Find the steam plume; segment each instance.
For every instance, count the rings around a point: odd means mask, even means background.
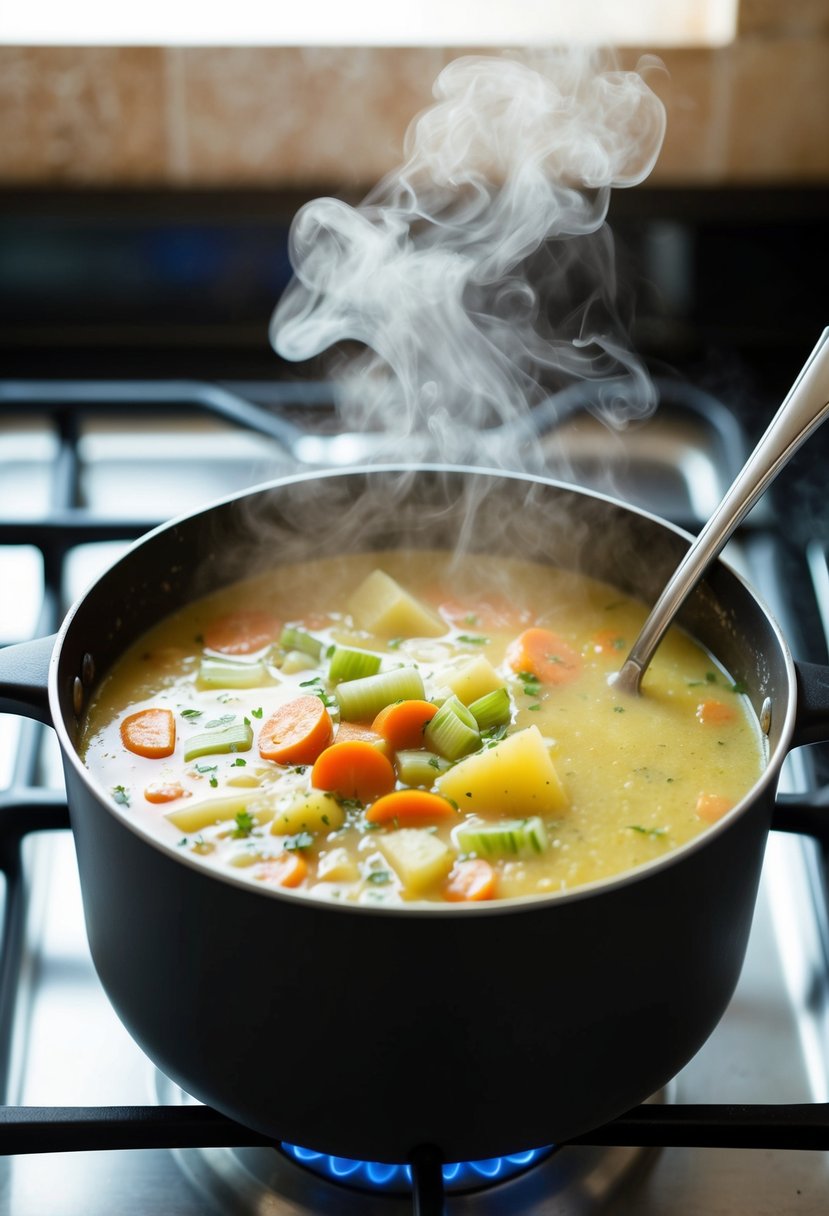
[[[293,220],[290,253],[295,276],[273,315],[270,340],[283,358],[304,361],[343,341],[360,343],[363,349],[345,363],[344,424],[354,431],[377,430],[388,436],[388,454],[400,455],[402,439],[417,441],[405,452],[469,460],[471,435],[488,463],[515,464],[532,411],[564,404],[574,383],[591,381],[586,404],[613,426],[650,412],[655,403],[651,383],[639,359],[631,353],[617,295],[612,235],[605,221],[611,188],[633,186],[652,169],[664,137],[665,110],[640,71],[619,71],[605,53],[567,51],[533,62],[498,56],[461,58],[449,64],[434,84],[435,103],[412,122],[406,137],[404,164],[381,181],[356,209],[329,197],[306,204]]]

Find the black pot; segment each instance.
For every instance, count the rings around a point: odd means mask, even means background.
[[[687,603],[680,620],[745,686],[769,736],[769,764],[750,794],[703,837],[633,872],[565,894],[479,905],[406,908],[337,906],[214,873],[142,832],[93,780],[76,754],[77,723],[90,686],[143,630],[197,595],[285,558],[401,544],[452,546],[515,554],[582,570],[652,602],[687,547],[689,537],[661,520],[608,499],[545,480],[478,470],[399,467],[299,476],[240,495],[151,532],[101,577],[69,614],[57,638],[0,652],[0,707],[51,721],[60,740],[91,952],[104,988],[129,1032],[159,1068],[195,1097],[267,1136],[350,1157],[403,1162],[420,1143],[436,1145],[445,1160],[481,1158],[569,1139],[617,1116],[654,1093],[679,1071],[709,1036],[729,1002],[744,958],[780,766],[791,746],[829,736],[829,672],[795,667],[781,632],[745,584],[720,560]],[[370,523],[355,540],[355,520]]]

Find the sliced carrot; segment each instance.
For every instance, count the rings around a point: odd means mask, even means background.
[[[702,793],[697,797],[696,808],[696,813],[699,818],[709,823],[715,822],[724,816],[734,805],[732,801],[721,795],[706,793]]]
[[[507,648],[506,659],[511,668],[518,673],[527,672],[544,684],[565,684],[571,681],[579,674],[581,663],[579,655],[559,636],[549,629],[536,626],[523,631]]]
[[[697,705],[696,716],[699,722],[704,725],[721,725],[733,721],[736,717],[736,711],[734,707],[713,699],[708,699]]]
[[[320,754],[313,767],[310,784],[315,788],[334,792],[345,798],[353,798],[365,803],[388,793],[394,789],[396,780],[394,768],[388,758],[372,744],[363,740],[354,740],[334,743]]]
[[[461,601],[454,599],[445,599],[438,602],[438,611],[449,623],[472,634],[481,631],[494,631],[517,628],[531,618],[528,610],[517,608],[506,596],[493,596],[485,601]]]
[[[261,758],[283,764],[312,764],[333,739],[333,726],[331,718],[320,698],[313,695],[303,695],[280,706],[267,721],[260,732],[258,746]]]
[[[618,655],[620,651],[624,650],[626,645],[624,637],[616,630],[607,628],[599,631],[590,639],[589,646],[593,653],[601,655]]]
[[[377,748],[386,756],[390,749],[387,741],[382,735],[377,733],[373,728],[361,723],[345,721],[339,723],[336,729],[334,741],[338,743],[349,741],[365,741]]]
[[[191,796],[191,791],[185,789],[180,783],[159,781],[147,786],[144,792],[144,796],[147,801],[154,804],[165,804],[183,798]]]
[[[415,826],[437,822],[458,816],[453,804],[441,796],[422,789],[406,789],[391,792],[377,799],[366,813],[366,821],[377,824],[396,822],[401,826]]]
[[[204,630],[204,645],[210,649],[227,654],[248,654],[261,650],[279,637],[281,630],[281,623],[270,614],[259,611],[243,611],[230,614],[213,620]]]
[[[447,900],[455,902],[466,901],[482,901],[494,898],[496,893],[497,879],[495,869],[485,859],[472,858],[456,862],[448,877],[444,889],[444,895]]]
[[[394,751],[417,748],[424,746],[424,732],[426,727],[437,712],[438,706],[424,700],[412,699],[394,703],[381,710],[373,721],[371,730],[383,737]]]
[[[300,885],[308,875],[308,865],[304,857],[297,851],[284,850],[279,856],[263,863],[257,869],[255,876],[258,880],[269,882],[288,888],[294,888]]]
[[[137,755],[152,759],[158,759],[170,756],[175,751],[176,735],[175,719],[171,710],[160,708],[151,708],[134,713],[123,720],[120,727],[121,739],[126,749]]]

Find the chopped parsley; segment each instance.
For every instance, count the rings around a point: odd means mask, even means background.
[[[128,807],[130,804],[130,798],[129,791],[122,785],[116,785],[111,791],[113,798],[116,804]]]
[[[261,719],[263,715],[263,707],[258,707],[251,710],[251,716],[257,719]]]
[[[629,830],[654,838],[664,837],[667,833],[668,829],[664,827],[658,828],[648,828],[641,825],[628,825]]]
[[[289,851],[295,851],[310,848],[314,842],[314,836],[310,833],[306,831],[302,831],[284,840],[284,848]]]
[[[479,635],[461,634],[456,639],[459,643],[467,645],[482,646],[488,644],[490,639],[484,636]]]
[[[189,708],[181,711],[181,716],[186,719],[194,720],[202,716],[203,711],[195,709]]]
[[[378,886],[389,884],[392,880],[391,871],[378,869],[373,871],[366,876],[366,880],[371,883]]]
[[[216,719],[212,719],[205,724],[206,729],[219,728],[229,724],[235,721],[236,715],[232,713],[222,715]]]
[[[241,767],[246,766],[246,760],[241,757],[237,757],[232,763],[231,767]]]
[[[246,810],[242,810],[236,813],[235,820],[236,826],[231,835],[235,838],[244,838],[249,836],[256,825],[256,821],[253,815]]]

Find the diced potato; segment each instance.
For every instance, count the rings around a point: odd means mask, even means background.
[[[347,609],[358,628],[382,637],[436,637],[447,633],[447,625],[438,615],[404,589],[390,576],[378,569],[368,575],[347,601]]]
[[[537,727],[532,726],[508,736],[492,747],[476,753],[461,761],[439,778],[437,785],[440,793],[456,802],[462,811],[488,816],[500,814],[528,816],[560,813],[567,806],[567,798],[546,745]]]
[[[278,803],[271,823],[271,833],[278,835],[292,835],[303,831],[314,832],[335,830],[343,824],[345,817],[343,809],[331,793],[313,789],[307,792],[298,791]]]
[[[226,779],[226,785],[236,788],[250,789],[259,787],[261,783],[260,779],[253,775],[247,774],[241,774]]]
[[[433,886],[447,875],[453,864],[455,855],[449,846],[432,833],[421,829],[401,829],[378,837],[377,846],[397,874],[404,886],[408,895],[417,895]]]
[[[329,882],[353,882],[359,879],[359,867],[346,848],[338,847],[323,853],[320,857],[317,868],[317,876],[319,880]]]
[[[239,813],[250,812],[258,824],[262,824],[272,819],[273,811],[262,807],[252,808],[250,794],[243,796],[236,795],[232,797],[207,799],[197,804],[166,813],[166,818],[177,827],[186,833],[198,832],[215,824],[234,820]]]
[[[439,682],[454,693],[463,704],[468,705],[489,693],[505,687],[505,683],[486,657],[479,655],[470,658],[462,664],[444,669],[438,675]]]

